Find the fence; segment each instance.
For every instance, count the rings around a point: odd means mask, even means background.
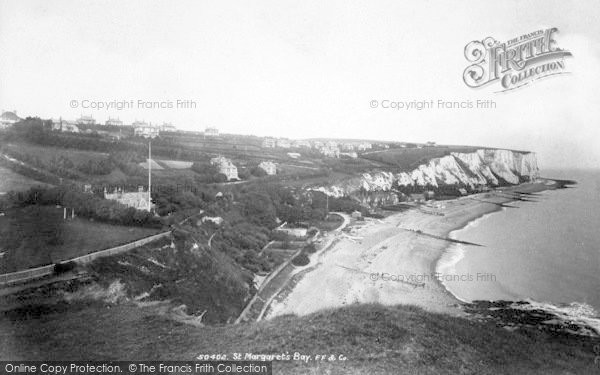
[[[119,254],[144,245],[170,235],[171,231],[167,231],[131,242],[126,244],[92,253],[82,256],[62,261],[61,263],[71,262],[72,261],[81,264],[86,264],[96,259],[113,255]],[[12,284],[18,282],[24,282],[53,274],[54,270],[54,264],[5,274],[0,274],[0,285],[7,284]]]

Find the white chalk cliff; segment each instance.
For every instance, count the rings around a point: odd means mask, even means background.
[[[330,186],[325,186],[314,189],[336,197],[353,194],[362,190],[367,192],[384,191],[389,191],[395,186],[424,186],[429,185],[435,187],[446,185],[460,184],[473,187],[478,185],[497,186],[501,184],[517,184],[524,181],[532,181],[539,177],[539,172],[535,153],[493,149],[480,149],[471,153],[452,153],[446,156],[431,159],[428,163],[420,165],[412,171],[396,173],[382,171],[369,173],[336,183]]]

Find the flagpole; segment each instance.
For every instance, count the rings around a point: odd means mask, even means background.
[[[149,141],[149,152],[148,157],[149,155],[148,162],[148,212],[150,212],[151,208],[151,160],[151,138]]]

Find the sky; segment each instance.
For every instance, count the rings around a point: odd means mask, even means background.
[[[597,168],[600,164],[600,24],[593,18],[600,13],[599,1],[372,1],[112,1],[0,1],[0,108],[15,111],[21,116],[73,119],[89,114],[102,123],[109,117],[117,117],[127,123],[139,120],[155,123],[170,122],[182,130],[201,130],[211,125],[223,132],[297,138],[330,137],[488,146],[537,152],[540,168]],[[536,30],[557,27],[556,43],[574,55],[564,60],[568,73],[544,79],[520,89],[497,94],[498,86],[472,89],[463,82],[463,72],[469,64],[463,52],[467,43],[491,36],[502,42]],[[485,109],[443,108],[413,110],[382,108],[384,102],[426,101],[456,102],[493,100],[496,108]],[[94,103],[134,102],[130,109],[91,108]],[[174,108],[147,108],[147,102],[170,103]],[[177,100],[195,102],[193,108],[177,108]]]

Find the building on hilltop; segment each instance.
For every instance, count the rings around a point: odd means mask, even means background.
[[[171,123],[167,123],[165,122],[159,127],[161,132],[176,132],[177,130],[175,126]]]
[[[276,173],[276,164],[270,161],[263,161],[257,166],[262,169],[266,172],[267,175],[275,175]]]
[[[338,158],[339,158],[340,154],[340,152],[338,148],[337,147],[323,146],[320,150],[321,154],[327,157]]]
[[[210,159],[210,164],[216,166],[220,173],[224,174],[228,180],[239,180],[237,168],[230,160],[222,156],[218,156]]]
[[[292,147],[297,148],[311,148],[311,145],[309,141],[305,140],[296,140],[292,142]]]
[[[64,120],[60,117],[59,120],[51,120],[52,122],[52,130],[55,131],[67,132],[78,133],[80,132],[80,130],[75,122]]]
[[[159,128],[150,124],[146,123],[142,121],[135,121],[132,125],[134,128],[134,135],[136,136],[140,136],[146,138],[154,138],[158,136],[159,134]]]
[[[96,123],[95,119],[90,115],[91,116],[87,116],[81,115],[79,119],[76,120],[76,124],[79,125],[95,125]]]
[[[12,110],[14,111],[2,111],[2,113],[0,117],[0,129],[5,129],[9,127],[22,120],[21,118],[17,116],[16,111],[17,110]]]
[[[123,121],[122,121],[118,118],[114,119],[109,117],[105,122],[105,125],[108,126],[123,126]]]
[[[277,139],[277,147],[282,148],[291,148],[291,144],[290,140],[281,138],[279,139]]]
[[[204,132],[204,137],[219,137],[219,132],[218,128],[214,127],[207,127]]]
[[[367,142],[362,142],[364,143],[360,143],[357,147],[357,150],[360,151],[365,151],[372,148],[372,144]]]
[[[273,138],[268,137],[263,140],[262,145],[263,148],[275,148],[276,146],[276,140]]]
[[[134,209],[149,211],[154,209],[155,205],[150,202],[150,207],[148,207],[149,201],[148,203],[149,196],[148,192],[144,190],[143,186],[139,186],[137,192],[124,192],[119,188],[114,190],[113,193],[108,193],[106,187],[104,190],[104,198],[107,199],[114,200],[129,207],[136,208]]]

